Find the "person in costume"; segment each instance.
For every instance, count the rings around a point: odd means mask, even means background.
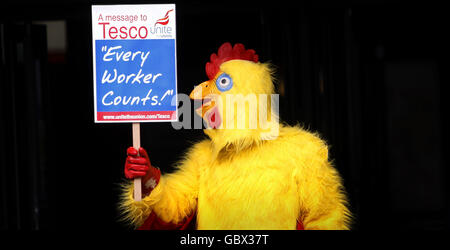
[[[134,200],[132,180],[125,184],[120,206],[126,220],[138,229],[244,229],[248,230],[271,229],[350,229],[351,215],[340,175],[329,161],[327,144],[317,135],[297,126],[289,126],[279,122],[269,99],[274,92],[272,70],[269,64],[260,62],[254,50],[247,49],[241,44],[224,43],[219,49],[217,54],[212,54],[206,68],[208,80],[195,87],[190,96],[193,100],[202,100],[203,104],[197,111],[209,126],[203,132],[209,137],[193,145],[176,166],[176,172],[162,175],[159,169],[152,166],[148,155],[144,147],[137,150],[132,147],[128,148],[125,166],[125,175],[127,179],[142,178],[142,201]],[[244,104],[243,112],[231,112],[235,107],[228,96],[253,97],[256,105]],[[252,126],[249,117],[256,112],[258,117],[258,126]],[[238,119],[245,119],[240,128],[236,126]]]

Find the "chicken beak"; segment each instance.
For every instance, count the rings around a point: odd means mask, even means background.
[[[212,94],[212,88],[211,83],[210,81],[206,81],[195,87],[193,91],[191,92],[189,97],[193,100],[203,100],[207,95]]]
[[[213,81],[206,81],[195,87],[193,91],[190,94],[190,98],[193,100],[201,100],[203,101],[202,106],[198,109],[195,111],[202,117],[204,117],[206,113],[214,107],[216,103],[215,100],[214,96],[218,94],[212,82]]]

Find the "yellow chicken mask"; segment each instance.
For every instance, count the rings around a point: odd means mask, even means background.
[[[226,43],[219,47],[218,54],[211,54],[211,61],[206,64],[206,71],[210,80],[204,82],[195,87],[189,97],[194,100],[202,100],[202,106],[195,111],[204,119],[208,128],[205,132],[215,143],[217,151],[228,145],[237,145],[241,148],[260,141],[276,137],[278,133],[278,119],[277,112],[272,109],[272,96],[274,92],[274,87],[272,81],[272,71],[269,65],[258,62],[258,57],[253,50],[246,50],[242,44],[236,44],[233,48],[230,43]]]

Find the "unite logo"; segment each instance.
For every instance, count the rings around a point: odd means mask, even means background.
[[[169,22],[169,13],[173,11],[173,9],[172,9],[168,11],[167,11],[164,17],[159,19],[156,21],[154,26],[158,25],[156,24],[164,25],[164,26],[168,24]]]

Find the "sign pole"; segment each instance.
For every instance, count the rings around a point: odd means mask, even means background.
[[[138,152],[139,155],[140,141],[140,123],[133,123],[132,126],[132,130],[133,146]],[[141,186],[141,178],[135,178],[134,181],[134,197],[135,201],[141,201],[142,195]]]

